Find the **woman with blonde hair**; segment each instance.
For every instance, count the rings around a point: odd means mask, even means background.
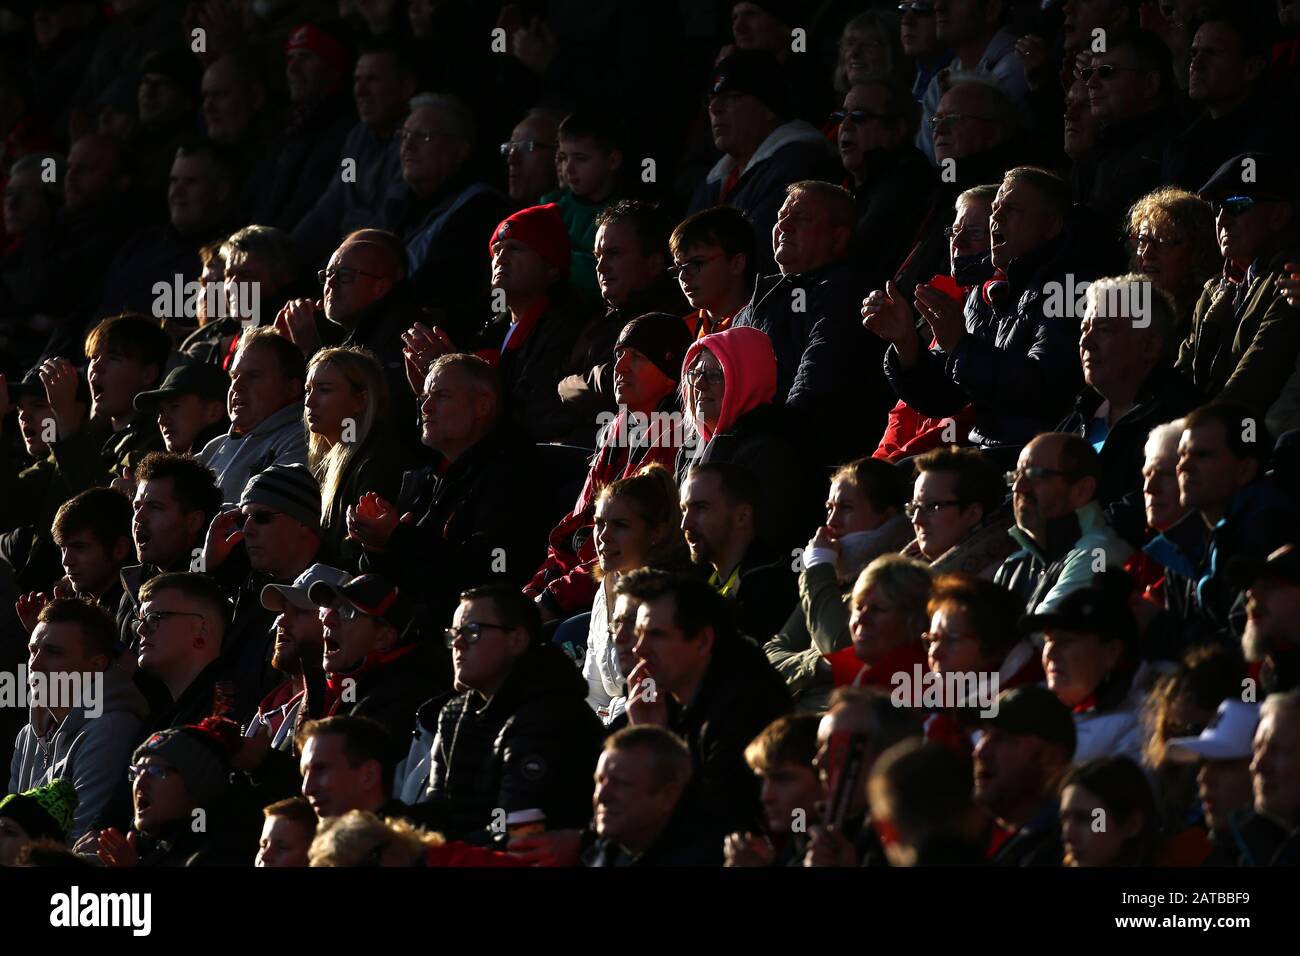
[[[390,500],[396,499],[401,477],[401,464],[389,422],[389,395],[383,368],[373,353],[357,346],[320,349],[309,362],[305,390],[304,419],[308,434],[308,464],[321,485],[321,518],[322,540],[327,555],[344,568],[356,570],[361,553],[360,544],[347,540],[346,507],[356,504],[364,493],[373,491]]]
[[[1214,214],[1209,204],[1190,192],[1174,187],[1162,187],[1142,197],[1129,209],[1126,224],[1134,271],[1142,273],[1173,300],[1181,339],[1190,331],[1193,311],[1206,282],[1221,270],[1223,260],[1217,243]]]

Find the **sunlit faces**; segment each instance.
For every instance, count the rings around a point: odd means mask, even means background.
[[[788,196],[780,209],[773,230],[773,249],[775,259],[783,275],[801,274],[818,268],[834,260],[847,239],[848,227],[832,225],[827,204],[822,198],[810,192],[797,192]]]
[[[608,306],[617,308],[627,304],[636,293],[649,287],[665,270],[664,256],[657,251],[648,254],[643,250],[634,225],[626,221],[607,222],[597,230],[594,248],[597,279],[603,299]]]
[[[1195,103],[1206,104],[1212,109],[1226,107],[1235,100],[1245,96],[1251,86],[1263,73],[1266,66],[1265,58],[1257,55],[1247,56],[1242,39],[1228,23],[1212,20],[1200,26],[1193,38],[1188,59],[1188,97]]]
[[[916,640],[920,635],[911,631],[911,622],[907,613],[888,600],[874,584],[864,588],[855,586],[850,607],[850,632],[856,657],[868,665],[876,663],[892,650],[909,640]]]
[[[58,622],[41,622],[37,624],[30,637],[27,645],[29,680],[36,675],[48,676],[60,674],[76,675],[105,670],[108,664],[107,655],[88,653],[81,625],[71,621]]]
[[[989,233],[989,221],[991,214],[991,200],[968,198],[959,203],[951,228],[949,240],[949,251],[950,265],[959,257],[972,256],[988,252],[990,242]]]
[[[627,594],[617,594],[611,618],[611,639],[615,650],[619,674],[625,679],[629,676],[639,660],[635,654],[636,636],[636,620],[639,601]]]
[[[1150,278],[1157,287],[1171,296],[1180,294],[1186,286],[1190,272],[1195,265],[1196,251],[1186,237],[1178,235],[1172,223],[1157,223],[1144,219],[1130,239],[1139,271]]]
[[[526,117],[511,132],[511,142],[516,144],[530,142],[534,144],[533,149],[512,148],[506,157],[508,189],[510,198],[518,202],[534,202],[544,194],[554,189],[557,183],[557,124],[554,118],[541,115]]]
[[[138,618],[149,623],[138,632],[138,666],[164,679],[178,672],[203,655],[215,657],[212,647],[218,637],[204,610],[178,590],[155,590],[139,609]]]
[[[752,522],[752,512],[749,507],[733,500],[723,487],[722,480],[715,472],[692,473],[682,482],[680,492],[681,528],[695,564],[708,564],[723,555],[737,535],[742,533],[747,521]]]
[[[912,504],[914,508],[911,518],[918,545],[925,559],[934,561],[961,541],[983,517],[983,509],[980,505],[962,502],[956,494],[960,475],[955,471],[929,470],[920,473],[915,481]]]
[[[980,671],[997,671],[998,662],[985,660],[982,641],[979,635],[973,632],[966,609],[959,604],[949,602],[937,608],[931,616],[929,628],[925,635],[929,670],[938,673],[972,673]]]
[[[655,761],[648,748],[641,745],[601,751],[594,776],[593,817],[596,832],[602,838],[621,843],[640,846],[664,825],[671,816],[680,793],[680,786],[657,786]]]
[[[797,811],[803,811],[805,820],[816,815],[816,808],[825,798],[825,791],[817,771],[810,765],[787,762],[780,762],[756,772],[760,781],[760,799],[768,831],[774,834],[788,834],[792,832],[792,826],[798,818]]]
[[[372,242],[358,241],[346,243],[334,252],[327,266],[322,303],[327,320],[350,329],[357,315],[389,293],[397,281],[394,265],[381,247]]]
[[[279,410],[298,401],[302,397],[300,380],[287,378],[273,349],[264,345],[253,344],[239,350],[230,368],[231,382],[227,397],[227,409],[233,431],[238,434],[246,434]]]
[[[738,253],[729,256],[721,246],[708,243],[693,243],[678,251],[674,264],[682,269],[677,276],[679,285],[693,308],[706,310],[712,314],[721,314],[731,303],[738,284],[743,290],[747,265],[745,255]]]
[[[323,626],[316,608],[300,608],[286,600],[274,623],[275,635],[271,667],[283,673],[296,673],[308,660],[322,660]]]
[[[305,387],[304,416],[308,428],[312,433],[320,435],[332,443],[340,442],[345,421],[359,422],[366,408],[369,398],[368,392],[352,383],[338,366],[331,362],[325,361],[314,365],[309,370]]]
[[[836,478],[831,484],[826,504],[826,527],[838,538],[879,528],[888,517],[885,513],[875,508],[856,483],[842,478]]]
[[[1241,641],[1248,661],[1260,661],[1274,651],[1284,651],[1288,646],[1298,643],[1297,622],[1300,622],[1300,586],[1270,574],[1266,571],[1253,581],[1247,591],[1247,624]]]
[[[427,376],[420,411],[420,421],[424,446],[446,452],[462,449],[471,443],[491,411],[492,397],[480,387],[476,386],[464,370],[454,364],[434,367]]]
[[[308,852],[315,832],[310,826],[283,815],[274,815],[265,817],[255,864],[259,867],[304,867],[308,865]]]
[[[39,394],[23,394],[16,402],[18,413],[18,425],[26,453],[33,458],[44,458],[49,452],[49,444],[46,439],[55,437],[53,428],[54,420],[52,407],[43,393]]]
[[[152,835],[160,833],[167,825],[188,819],[195,804],[178,769],[156,755],[141,756],[134,766],[142,771],[135,776],[132,785],[132,796],[134,813],[133,826],[139,833]]]
[[[345,735],[337,733],[323,733],[310,735],[304,743],[299,765],[302,781],[302,794],[308,801],[319,820],[339,815],[354,809],[374,810],[383,801],[382,768],[378,760],[362,760],[354,766],[347,753]]]
[[[1124,852],[1126,843],[1139,834],[1148,823],[1140,810],[1134,810],[1126,820],[1097,795],[1077,783],[1065,787],[1061,794],[1060,817],[1066,859],[1074,866],[1087,867],[1116,865]],[[1106,826],[1096,826],[1098,819],[1104,819]]]
[[[1062,217],[1051,210],[1046,199],[1037,188],[1026,181],[1017,179],[1004,181],[994,199],[990,221],[990,259],[996,267],[1005,269],[1007,265],[1059,234],[1063,226]]]
[[[1300,820],[1300,711],[1295,706],[1270,708],[1266,704],[1254,737],[1252,761],[1250,767],[1253,779],[1254,807],[1256,811],[1294,828]]]
[[[183,453],[200,450],[194,447],[196,440],[203,430],[222,419],[226,413],[221,400],[205,399],[194,393],[184,393],[161,398],[158,403],[157,423],[168,452]]]
[[[888,87],[875,83],[851,87],[842,102],[845,119],[840,123],[837,143],[841,161],[846,170],[859,179],[868,154],[896,146],[905,134],[901,124],[889,116],[890,98]],[[867,114],[860,122],[853,119],[855,111]]]
[[[510,672],[515,659],[527,650],[529,639],[525,629],[504,624],[492,601],[485,599],[460,602],[453,618],[453,628],[462,629],[471,624],[479,624],[477,640],[470,641],[462,630],[452,643],[452,660],[456,681],[460,684],[478,691],[485,696],[490,696]]]
[[[711,660],[714,638],[712,627],[706,627],[698,634],[688,637],[675,623],[675,598],[671,595],[665,595],[654,600],[643,603],[637,609],[636,629],[637,639],[635,653],[645,663],[660,692],[676,693],[697,686]]]
[[[561,179],[578,198],[592,202],[598,202],[608,198],[615,188],[618,172],[622,165],[623,155],[620,150],[604,148],[589,136],[571,136],[560,133],[559,144],[564,156],[560,169]]]
[[[529,296],[544,292],[556,279],[559,270],[550,264],[534,249],[518,239],[507,238],[492,243],[492,286],[503,290],[510,295]]]
[[[626,496],[603,496],[597,502],[594,521],[594,537],[600,569],[606,574],[622,573],[644,565],[657,536],[662,536],[664,529],[651,526],[638,510],[634,502]]]
[[[130,539],[125,537],[107,546],[94,531],[87,528],[66,534],[58,545],[64,571],[76,590],[85,594],[100,595],[109,588],[116,579],[124,562],[131,555],[132,547]]]
[[[132,534],[138,561],[163,568],[173,567],[183,559],[188,564],[192,543],[198,541],[205,524],[205,515],[200,511],[186,511],[174,494],[174,478],[167,477],[138,482],[133,503]]]
[[[101,346],[90,358],[87,374],[92,402],[92,415],[97,418],[120,419],[133,414],[135,395],[156,385],[161,371],[157,365],[144,363],[113,348]]]
[[[392,648],[398,637],[397,631],[381,619],[354,610],[342,597],[336,605],[319,608],[318,615],[322,625],[323,650],[322,665],[325,672],[336,674],[353,672],[359,668],[371,654],[382,653]],[[350,614],[340,613],[340,607],[349,610]]]
[[[1160,448],[1158,456],[1147,456],[1142,469],[1144,508],[1148,525],[1154,530],[1162,532],[1171,528],[1185,515],[1187,510],[1181,503],[1177,471],[1177,444]]]
[[[1065,706],[1072,709],[1081,704],[1096,691],[1106,677],[1119,663],[1123,653],[1123,643],[1118,640],[1105,640],[1098,634],[1070,631],[1060,627],[1045,631],[1042,653],[1042,661],[1048,687]]]
[[[697,353],[688,372],[688,401],[695,420],[710,430],[716,430],[720,421],[725,390],[725,375],[721,362],[711,350],[702,347]]]
[[[1185,508],[1204,511],[1224,510],[1238,490],[1254,478],[1258,471],[1258,462],[1251,458],[1237,459],[1229,448],[1225,428],[1221,422],[1207,422],[1185,430],[1179,442],[1177,472],[1181,503]]]
[[[652,411],[674,388],[676,383],[670,378],[653,362],[638,350],[627,346],[620,346],[615,349],[614,378],[614,394],[617,403],[635,411]]]

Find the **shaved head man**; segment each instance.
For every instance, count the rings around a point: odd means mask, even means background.
[[[334,253],[325,274],[323,306],[327,319],[351,331],[355,326],[357,315],[376,302],[384,298],[405,275],[405,263],[398,257],[397,250],[384,243],[363,238],[349,237]]]

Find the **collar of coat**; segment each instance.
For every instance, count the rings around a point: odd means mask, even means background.
[[[1100,505],[1094,500],[1086,503],[1071,513],[1048,521],[1047,528],[1047,548],[1042,547],[1018,526],[1011,527],[1007,533],[1027,552],[1049,563],[1058,559],[1068,552],[1083,535],[1105,527],[1106,521]]]

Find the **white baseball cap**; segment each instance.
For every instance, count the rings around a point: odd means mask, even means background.
[[[1232,760],[1252,757],[1252,744],[1259,717],[1259,705],[1230,698],[1220,704],[1215,716],[1199,736],[1174,738],[1167,741],[1166,752],[1169,759],[1178,762],[1192,762],[1203,759],[1214,760]]]

